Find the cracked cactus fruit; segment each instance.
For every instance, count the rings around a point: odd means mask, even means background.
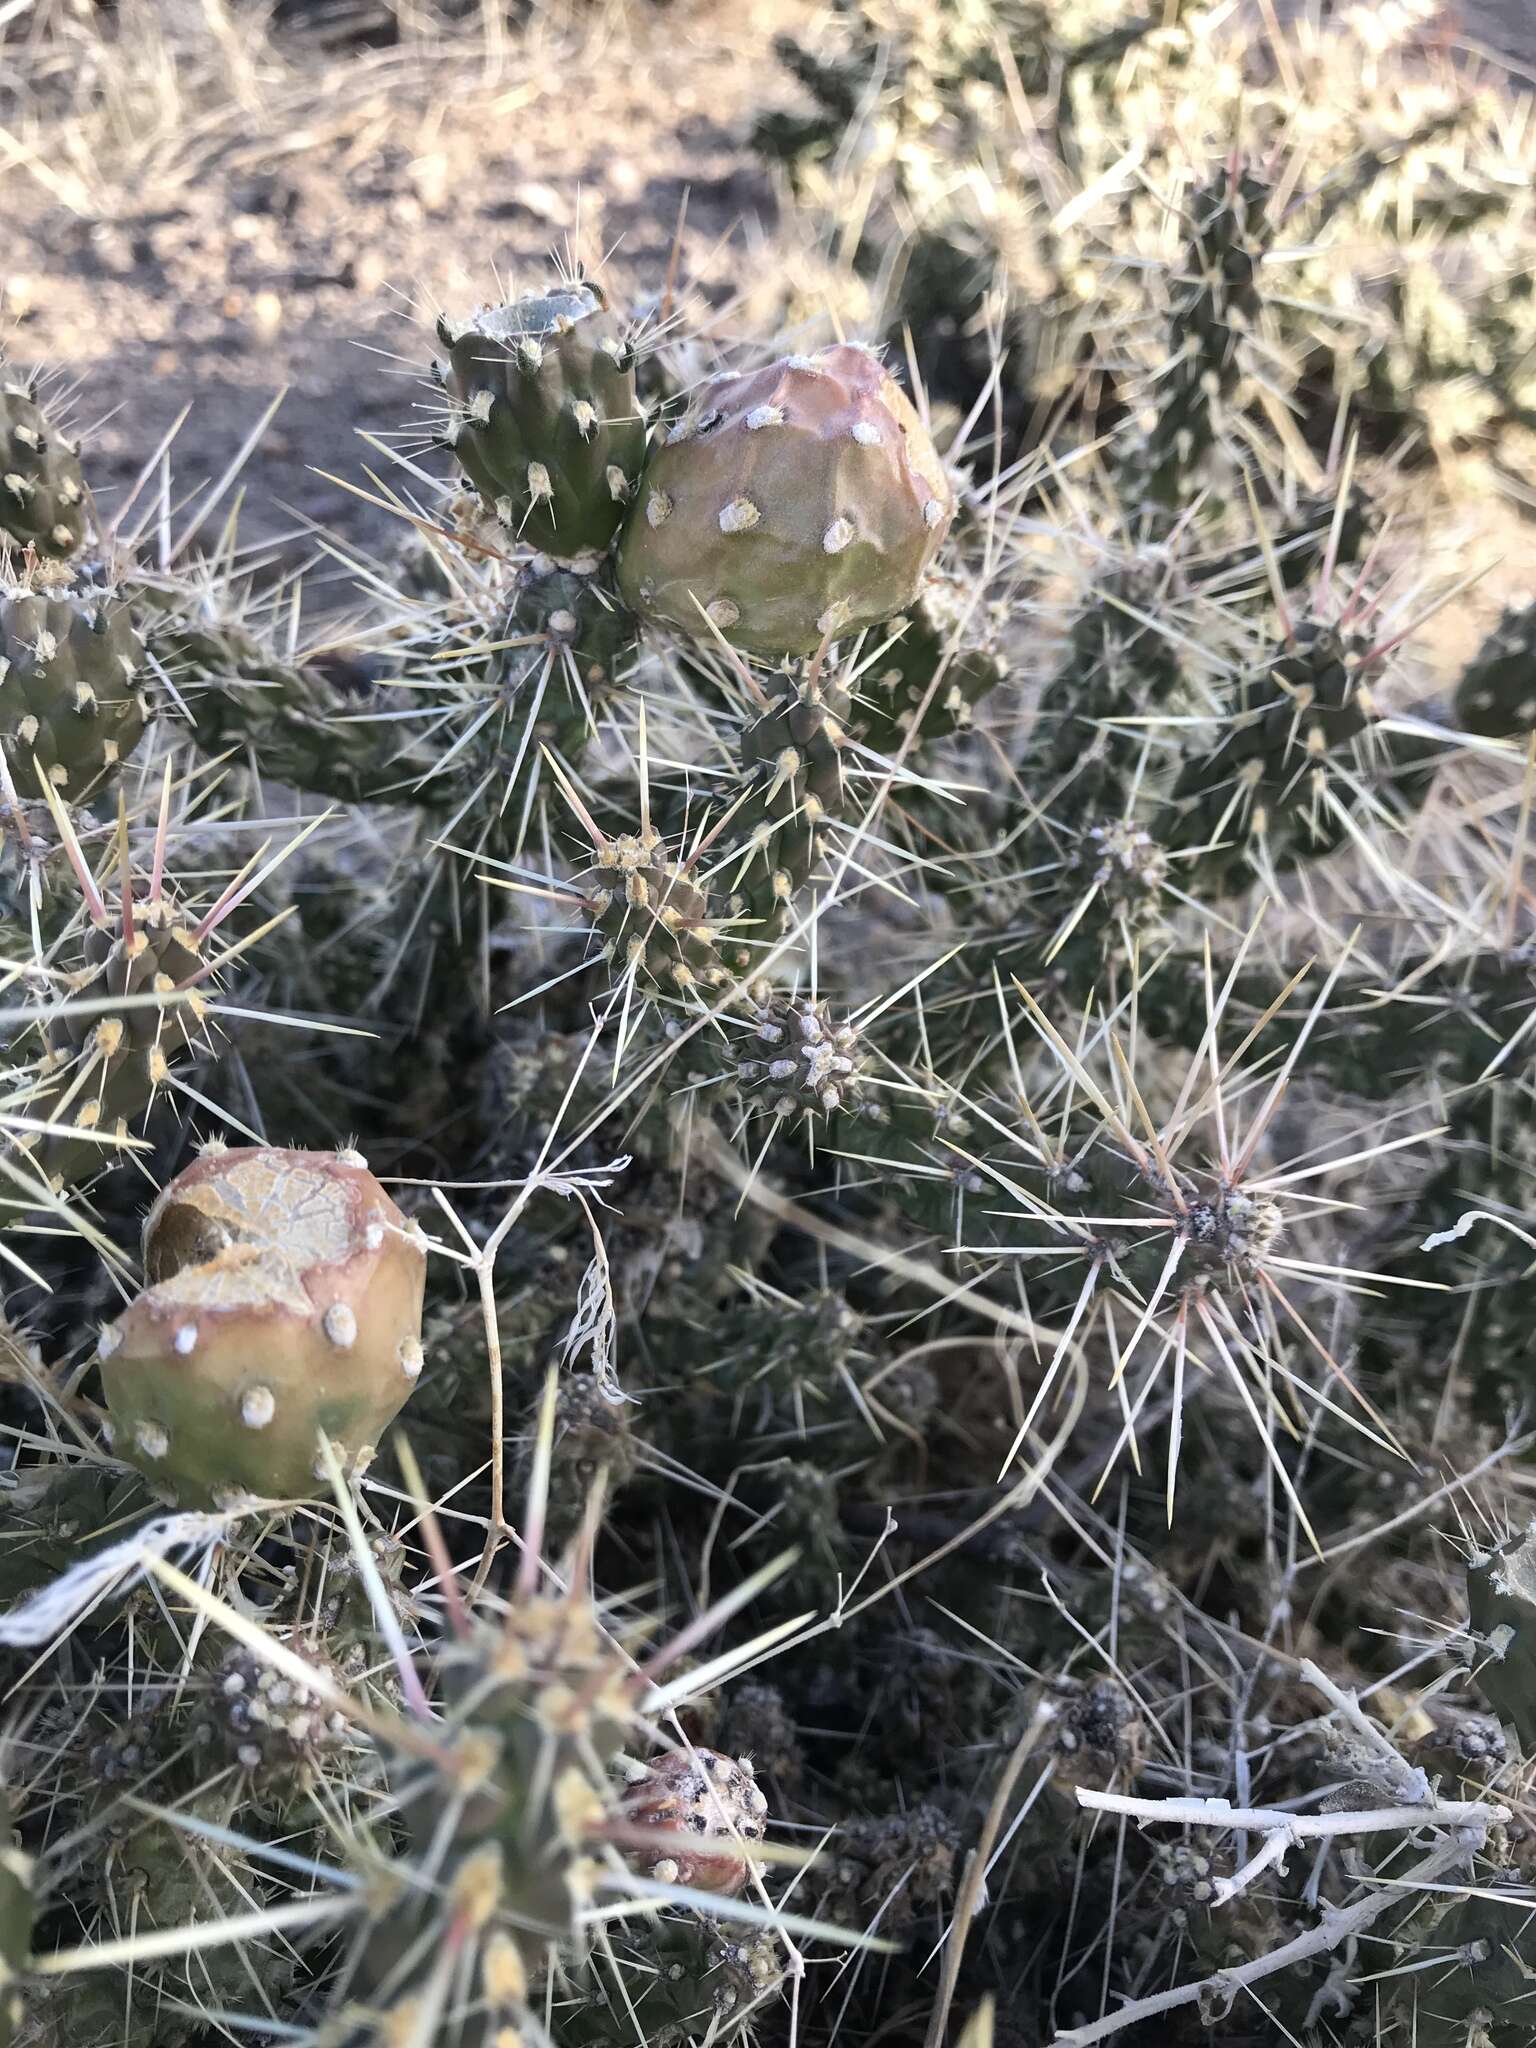
[[[85,536],[85,491],[77,450],[50,426],[31,385],[7,375],[0,365],[0,534],[48,559],[63,559],[75,553]]]
[[[1536,1753],[1536,1528],[1535,1524],[1517,1538],[1468,1563],[1467,1580],[1470,1626],[1474,1636],[1473,1669],[1478,1687],[1502,1720],[1512,1725],[1527,1757]]]
[[[360,1470],[420,1377],[425,1254],[419,1227],[410,1225],[358,1155],[264,1148],[209,1151],[168,1186],[149,1214],[144,1231],[145,1288],[100,1338],[101,1371],[117,1449],[185,1501],[218,1503],[237,1495],[308,1498],[329,1489],[317,1433],[332,1438],[343,1470]]]
[[[575,280],[498,307],[481,309],[460,327],[441,319],[437,334],[447,358],[437,369],[451,405],[443,439],[496,517],[530,544],[564,561],[606,549],[621,522],[644,464],[645,428],[635,384],[634,353],[598,287]]]
[[[39,775],[72,804],[85,801],[112,778],[137,745],[148,721],[148,707],[137,685],[144,651],[125,604],[111,597],[0,582],[0,738],[14,778],[24,794],[41,794]]]
[[[1486,737],[1512,737],[1536,730],[1536,602],[1523,609],[1508,609],[1463,673],[1455,693],[1455,713],[1464,730]]]
[[[689,412],[653,451],[621,541],[618,574],[626,601],[643,614],[708,640],[712,628],[740,648],[771,657],[811,654],[825,641],[889,619],[913,605],[955,513],[954,493],[921,417],[872,351],[840,344],[812,356],[789,356],[752,373],[720,376],[704,387]]]
[[[620,1806],[621,1818],[638,1833],[645,1873],[659,1882],[732,1897],[743,1889],[755,1868],[749,1845],[763,1840],[768,1801],[756,1783],[752,1763],[745,1758],[735,1760],[708,1749],[696,1748],[689,1752],[674,1752],[634,1766]],[[658,1838],[653,1845],[644,1841],[649,1834]]]

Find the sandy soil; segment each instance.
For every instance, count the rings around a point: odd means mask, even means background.
[[[770,36],[810,17],[798,0],[685,0],[661,10],[635,5],[621,47],[609,39],[541,37],[514,52],[489,86],[473,64],[443,55],[431,69],[388,52],[353,58],[307,92],[280,91],[265,120],[218,126],[207,143],[106,160],[86,196],[42,170],[0,169],[0,212],[10,237],[0,329],[18,359],[56,365],[77,388],[73,422],[88,434],[93,482],[109,506],[189,402],[194,411],[177,439],[176,470],[190,481],[223,469],[279,389],[288,393],[249,470],[247,531],[270,536],[308,521],[340,525],[365,540],[395,529],[317,471],[357,477],[363,464],[383,466],[360,433],[423,448],[421,373],[431,352],[430,311],[440,304],[467,310],[558,248],[606,259],[603,274],[626,296],[661,286],[685,193],[683,268],[773,218],[771,186],[744,143],[768,80],[778,89]]]
[[[295,74],[292,34],[234,95],[184,87],[173,119],[150,92],[81,146],[81,165],[17,161],[0,136],[0,219],[6,226],[0,332],[22,362],[48,361],[78,388],[72,417],[89,438],[93,481],[109,507],[189,403],[174,462],[188,483],[223,470],[280,389],[287,394],[249,469],[244,532],[269,538],[328,524],[371,546],[398,530],[328,478],[384,465],[363,434],[420,452],[430,308],[472,305],[561,246],[606,259],[606,276],[626,298],[661,285],[684,194],[683,273],[751,267],[754,235],[773,222],[773,190],[745,140],[762,106],[794,96],[769,47],[775,31],[805,32],[817,11],[810,0],[633,0],[615,31],[538,34],[517,43],[491,80],[466,56],[370,52]],[[1463,0],[1445,15],[1446,36],[1536,62],[1536,0]],[[291,539],[284,558],[309,551]]]

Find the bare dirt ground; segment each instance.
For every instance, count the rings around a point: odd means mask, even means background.
[[[603,274],[627,296],[662,287],[683,203],[682,270],[740,247],[773,218],[773,191],[745,143],[754,113],[779,86],[769,38],[810,18],[796,0],[683,0],[662,10],[638,3],[597,31],[538,26],[489,64],[465,48],[366,52],[307,68],[281,28],[245,78],[221,80],[237,104],[220,108],[206,78],[187,74],[179,130],[164,82],[82,143],[80,169],[32,152],[7,168],[0,142],[0,213],[8,244],[0,260],[0,335],[18,360],[54,365],[77,390],[72,420],[89,438],[93,482],[109,507],[189,403],[193,412],[176,439],[175,469],[190,482],[223,469],[279,390],[287,394],[251,465],[243,531],[266,537],[311,521],[377,539],[389,525],[325,477],[382,465],[360,433],[424,448],[422,371],[432,351],[432,309],[468,310],[557,249],[604,260]]]
[[[750,272],[775,214],[772,184],[747,144],[754,116],[794,93],[770,48],[774,33],[809,34],[818,11],[811,0],[637,0],[536,19],[486,54],[473,36],[401,49],[323,53],[281,24],[269,40],[242,33],[218,0],[122,0],[118,46],[98,88],[69,84],[86,111],[65,155],[7,110],[0,78],[0,339],[22,363],[47,362],[77,389],[72,418],[90,439],[92,477],[108,508],[189,405],[174,451],[177,476],[189,485],[224,470],[279,391],[287,395],[250,463],[243,533],[268,539],[287,533],[286,560],[311,551],[298,537],[317,525],[339,527],[369,546],[395,530],[332,479],[381,462],[360,435],[422,451],[431,309],[473,305],[559,248],[606,260],[605,275],[628,298],[661,287],[685,195],[681,274]],[[1536,68],[1536,0],[1461,0],[1442,16],[1446,39]]]

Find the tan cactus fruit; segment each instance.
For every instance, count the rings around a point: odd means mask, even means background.
[[[791,355],[750,374],[720,376],[704,388],[690,412],[653,451],[620,543],[619,586],[632,609],[706,639],[717,629],[730,643],[771,657],[812,654],[827,637],[850,634],[901,612],[913,603],[955,513],[954,493],[923,422],[874,352],[841,344],[811,356]]]
[[[101,1335],[101,1371],[117,1449],[185,1501],[218,1503],[240,1493],[272,1497],[309,1497],[329,1489],[317,1433],[331,1437],[344,1469],[360,1469],[420,1377],[425,1254],[420,1228],[410,1224],[357,1155],[264,1148],[210,1151],[169,1185],[151,1211],[144,1232],[145,1289]]]

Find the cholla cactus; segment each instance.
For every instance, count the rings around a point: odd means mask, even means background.
[[[66,559],[77,552],[87,535],[84,480],[76,448],[51,424],[39,400],[35,382],[20,381],[0,357],[0,533],[20,548],[30,548],[46,559]]]
[[[1529,1531],[1473,1559],[1467,1570],[1467,1587],[1473,1645],[1472,1664],[1478,1687],[1507,1723],[1513,1726],[1525,1751],[1536,1749],[1536,1709],[1531,1681],[1532,1658],[1536,1653],[1536,1533]]]
[[[1463,672],[1456,690],[1455,707],[1458,719],[1468,731],[1495,737],[1522,735],[1536,729],[1536,606],[1507,610]]]
[[[1381,715],[1371,684],[1380,657],[1371,639],[1314,618],[1299,620],[1274,650],[1242,677],[1216,743],[1208,754],[1187,753],[1159,828],[1171,848],[1198,850],[1185,872],[1201,887],[1228,890],[1258,863],[1273,869],[1330,852],[1347,837],[1349,817],[1362,802],[1391,801],[1397,763],[1391,738],[1376,731]]]
[[[174,1061],[211,1029],[207,988],[213,963],[205,945],[214,922],[193,919],[164,887],[153,888],[145,898],[130,884],[114,927],[100,898],[91,899],[92,921],[85,934],[83,964],[69,975],[60,996],[42,1006],[35,1026],[43,1048],[11,1098],[28,1121],[54,1129],[23,1128],[15,1141],[50,1187],[60,1187],[113,1162],[113,1149],[125,1146],[132,1124],[147,1113],[166,1084]]]
[[[931,743],[969,726],[978,705],[1006,681],[1009,670],[1001,633],[1005,602],[969,590],[960,575],[934,573],[925,581],[915,602],[893,620],[871,629],[855,669],[851,720],[862,743],[880,754],[894,755],[913,729],[919,741]]]
[[[760,983],[751,990],[755,1008],[746,1032],[736,1043],[732,1079],[744,1100],[763,1103],[777,1118],[821,1120],[858,1107],[865,1064],[856,1027],[835,1020],[821,1000],[777,993]]]
[[[691,997],[727,985],[733,978],[726,951],[739,966],[741,955],[721,942],[727,937],[715,920],[707,896],[666,853],[660,833],[654,827],[599,843],[594,864],[581,879],[586,912],[614,976],[632,976],[645,992]]]
[[[342,1470],[363,1468],[422,1372],[421,1320],[426,1256],[419,1237],[358,1156],[217,1147],[166,1188],[144,1224],[145,1290],[102,1333],[99,1352],[115,1443],[154,1480],[185,1501],[225,1500],[241,1494],[306,1497],[329,1486],[321,1434],[334,1440]]]
[[[500,307],[483,309],[461,325],[440,319],[437,336],[448,358],[437,372],[451,402],[443,438],[490,509],[516,536],[566,562],[602,550],[614,534],[637,484],[645,435],[634,382],[634,354],[595,283],[578,277]]]
[[[0,740],[17,783],[38,795],[44,782],[71,804],[84,803],[114,777],[142,738],[148,716],[143,648],[124,601],[73,588],[41,573],[18,585],[0,577]]]
[[[1133,490],[1143,485],[1152,503],[1169,510],[1184,505],[1193,495],[1223,428],[1221,408],[1234,397],[1243,372],[1242,344],[1263,310],[1257,270],[1274,229],[1267,210],[1272,196],[1270,185],[1244,164],[1232,162],[1190,197],[1188,208],[1190,237],[1179,275],[1173,284],[1169,314],[1169,361],[1152,388],[1156,415],[1141,462],[1131,463],[1127,480]]]
[[[1519,470],[1528,129],[1425,50],[1394,56],[1419,2],[1352,14],[1260,53],[1232,8],[845,8],[832,124],[795,165],[843,262],[796,260],[797,215],[751,277],[650,277],[651,335],[576,277],[446,333],[447,430],[479,505],[439,449],[401,464],[411,548],[358,557],[355,603],[318,641],[231,530],[200,565],[133,492],[90,569],[148,651],[147,774],[35,793],[7,747],[0,910],[15,1049],[7,1121],[9,1321],[0,1335],[0,1649],[17,1648],[5,1773],[36,1912],[25,1944],[26,2048],[202,2048],[214,2034],[324,2048],[938,2041],[991,1999],[1029,2048],[1140,2038],[1474,2040],[1522,2025],[1522,1538],[1536,1169],[1536,1054],[1525,747],[1523,708],[1517,612],[1447,706],[1430,617],[1463,599],[1457,454]],[[268,785],[324,799],[281,844]],[[140,1276],[129,1144],[155,1188]]]

